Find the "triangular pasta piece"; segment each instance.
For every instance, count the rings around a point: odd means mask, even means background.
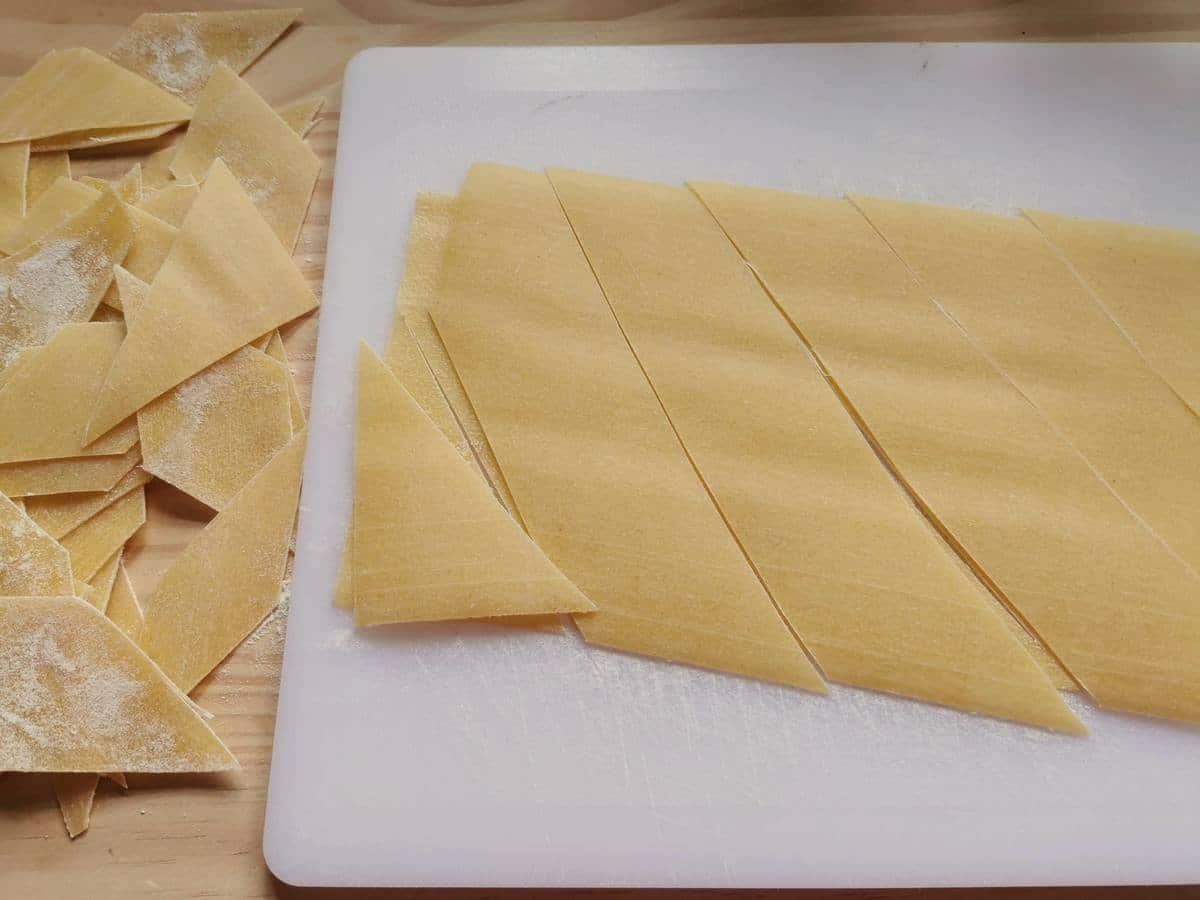
[[[43,56],[0,97],[0,143],[33,140],[71,133],[123,128],[185,121],[191,117],[191,107],[156,86],[85,47],[50,52]]]
[[[285,369],[287,377],[292,429],[297,432],[304,427],[306,419],[303,407],[288,358],[286,348],[280,333],[277,329],[271,336],[264,350],[267,355],[281,364]]]
[[[0,769],[23,772],[187,772],[220,771],[238,767],[231,753],[154,663],[96,610],[76,598],[0,598],[0,709]]]
[[[317,96],[298,100],[276,109],[277,115],[300,137],[304,138],[314,125],[318,114],[325,103],[325,98]]]
[[[253,347],[244,347],[195,375],[144,407],[137,415],[137,429],[141,438],[144,469],[216,510],[224,508],[242,488],[293,436],[289,375],[283,365]]]
[[[84,440],[93,440],[155,398],[258,337],[316,307],[317,300],[298,269],[220,159],[211,170],[150,290],[145,311],[129,324],[129,334],[117,353]]]
[[[495,489],[484,475],[477,458],[458,424],[412,336],[407,330],[402,316],[398,314],[389,337],[387,363],[391,372],[450,442],[454,449],[485,482],[495,495]],[[352,521],[344,543],[334,595],[334,606],[351,610],[354,604],[349,564],[353,555],[353,532]],[[490,622],[552,633],[561,633],[562,626],[557,614],[491,617]],[[410,241],[407,257],[411,262],[413,249]],[[406,263],[406,283],[409,268]],[[497,493],[497,501],[504,502]]]
[[[227,66],[218,64],[197,102],[196,114],[169,167],[177,178],[202,180],[215,159],[223,160],[288,251],[294,249],[320,170],[320,158],[280,117],[276,112]]]
[[[91,581],[104,564],[120,549],[146,521],[145,491],[139,486],[64,536],[60,541],[71,556],[72,570],[76,578]]]
[[[113,554],[92,577],[88,583],[96,592],[96,600],[92,603],[102,614],[107,614],[118,571],[123,556],[124,546],[116,550]]]
[[[95,774],[79,773],[61,773],[54,776],[53,781],[54,790],[69,838],[74,839],[89,829],[95,795],[99,782],[100,776]]]
[[[32,519],[49,534],[57,540],[131,491],[150,482],[151,476],[140,468],[134,468],[107,492],[79,492],[27,498],[26,510]]]
[[[26,210],[31,209],[37,201],[59,177],[71,178],[71,171],[69,153],[65,151],[31,154],[29,155],[26,189]]]
[[[148,79],[190,104],[194,104],[217,63],[224,63],[238,72],[243,71],[276,41],[300,14],[301,10],[296,8],[205,12],[147,13],[140,15],[109,52],[109,59]]]
[[[353,523],[352,578],[356,623],[367,624],[591,611],[596,607],[566,579],[499,504],[471,466],[465,462],[378,357],[364,344],[359,350],[355,459],[355,503]]]
[[[109,619],[135,643],[139,643],[141,630],[145,623],[145,616],[123,561],[119,564],[117,574],[106,613]]]
[[[72,572],[69,552],[29,518],[26,512],[4,495],[0,493],[0,596],[68,596],[74,593]]]
[[[151,283],[168,256],[179,231],[175,227],[142,210],[135,208],[129,211],[135,227],[134,236],[128,252],[121,264],[125,269],[147,283]]]
[[[112,268],[125,255],[133,236],[132,221],[124,206],[111,190],[106,190],[92,203],[42,236],[36,242],[0,262],[0,369],[5,368],[22,349],[46,343],[63,325],[73,322],[88,322],[112,279]],[[122,416],[94,436],[99,437],[127,416]]]
[[[29,147],[27,142],[9,144],[0,144],[0,233],[8,232],[25,216],[27,205],[27,186]]]
[[[118,301],[118,307],[123,312],[126,323],[131,323],[137,316],[144,306],[149,293],[150,285],[120,265],[114,268],[114,279],[113,283]]]
[[[120,144],[132,144],[137,146],[120,148],[125,152],[135,152],[143,145],[179,127],[183,122],[167,122],[159,124],[137,126],[125,128],[97,129],[65,133],[51,137],[38,139],[31,142],[31,150],[36,153],[47,153],[94,149]]]
[[[57,178],[43,190],[36,200],[30,200],[26,216],[13,228],[5,232],[0,232],[0,252],[11,255],[20,252],[97,200],[99,195],[96,190],[66,175]]]
[[[115,456],[78,457],[66,459],[0,465],[0,491],[11,497],[28,497],[80,492],[108,492],[141,461],[140,446],[135,446],[123,454]]]
[[[274,609],[278,602],[294,526],[307,435],[299,433],[281,450],[205,528],[172,564],[145,605],[145,621],[138,642],[184,692],[189,692],[205,677]]]
[[[132,416],[85,449],[82,444],[82,437],[107,370],[125,336],[124,324],[114,323],[65,324],[46,344],[25,351],[19,369],[0,390],[0,420],[6,427],[0,431],[0,464],[86,456],[117,455],[130,449],[138,440],[137,422]]]
[[[179,230],[138,207],[128,207],[134,226],[133,238],[121,266],[128,272],[144,282],[151,283],[168,256]],[[104,303],[117,309],[122,309],[115,279],[102,299]]]
[[[884,465],[803,344],[696,196],[685,188],[554,169],[548,174],[571,226],[622,329],[703,480],[777,603],[829,679],[1071,733],[1085,731],[1040,667],[1011,632],[985,589],[962,565]]]

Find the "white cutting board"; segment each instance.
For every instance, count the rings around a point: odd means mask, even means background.
[[[1076,740],[864,691],[836,687],[827,698],[588,647],[578,640],[481,625],[401,627],[359,632],[329,602],[350,503],[354,357],[360,337],[381,349],[388,331],[414,195],[421,190],[455,191],[472,160],[568,166],[657,180],[720,179],[826,194],[855,191],[1006,210],[1019,205],[1200,229],[1200,45],[862,45],[529,49],[376,49],[357,56],[347,69],[305,482],[265,835],[265,858],[283,881],[305,885],[810,887],[1200,882],[1200,730],[1099,712],[1083,701],[1071,701],[1093,733]]]

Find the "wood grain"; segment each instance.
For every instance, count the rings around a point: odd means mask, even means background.
[[[1167,40],[1200,40],[1200,2],[990,2],[986,0],[869,0],[793,3],[746,0],[516,0],[505,4],[459,0],[438,4],[399,0],[309,0],[301,23],[247,73],[248,80],[273,104],[319,94],[328,100],[322,117],[309,139],[325,163],[295,257],[318,292],[323,274],[342,68],[358,50],[377,45],[698,43],[774,41]],[[197,690],[196,699],[215,714],[214,726],[242,761],[243,771],[231,776],[182,778],[131,777],[127,795],[102,781],[90,834],[68,842],[46,777],[9,775],[0,780],[0,897],[344,897],[344,892],[295,890],[272,880],[261,856],[261,836],[285,616],[279,615],[264,625]],[[6,0],[0,11],[0,90],[48,49],[83,45],[104,52],[139,12],[203,8],[196,0],[114,0],[102,4],[72,0]],[[129,563],[138,593],[146,597],[167,565],[210,516],[201,506],[160,482],[148,491],[149,521],[130,546]],[[1200,888],[1043,890],[1032,888],[987,893],[1012,898],[1200,897]],[[302,395],[308,396],[317,327],[316,315],[285,328],[285,341]],[[136,157],[117,151],[76,160],[75,172],[111,176],[124,172]],[[218,0],[211,9],[300,5],[290,0]],[[812,896],[879,897],[878,891],[818,892]],[[454,891],[455,898],[485,898],[505,891]],[[354,897],[406,897],[413,892],[368,891]],[[898,891],[885,896],[911,899],[925,892]],[[954,898],[979,895],[977,891],[938,892]],[[550,892],[560,898],[583,892]],[[645,892],[655,897],[679,892]]]

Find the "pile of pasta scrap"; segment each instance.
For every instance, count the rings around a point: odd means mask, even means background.
[[[1005,215],[870,197],[829,198],[710,182],[667,185],[559,169],[541,172],[477,163],[456,196],[418,195],[393,327],[382,359],[364,344],[359,355],[352,518],[334,600],[362,626],[439,619],[499,618],[510,626],[555,629],[566,612],[589,643],[822,692],[828,680],[1077,735],[1086,729],[1062,691],[1109,709],[1198,723],[1200,715],[1200,234],[1029,211]]]
[[[318,301],[292,258],[321,165],[304,138],[320,108],[319,98],[274,110],[240,75],[290,28],[300,10],[141,15],[106,55],[84,48],[49,51],[0,98],[0,772],[50,772],[69,835],[86,831],[99,778],[125,783],[123,773],[215,772],[238,767],[237,761],[188,694],[276,609],[288,570],[304,454],[305,420],[278,328],[315,310]],[[208,522],[169,564],[151,594],[139,600],[126,567],[125,548],[147,519],[146,487],[157,478],[206,506]],[[71,176],[72,157],[98,148],[145,151],[144,159],[116,181]]]

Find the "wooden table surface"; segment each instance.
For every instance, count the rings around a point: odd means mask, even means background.
[[[273,104],[318,94],[327,98],[322,117],[308,139],[325,163],[295,258],[318,292],[322,281],[343,66],[355,52],[374,45],[702,43],[774,41],[1200,40],[1200,2],[1081,0],[1074,2],[1007,2],[979,0],[867,0],[793,3],[746,0],[516,0],[506,3],[463,0],[427,4],[413,0],[241,0],[208,3],[183,0],[0,0],[0,90],[48,49],[83,45],[104,52],[141,11],[305,5],[301,23],[247,73],[248,81]],[[91,832],[73,843],[67,839],[46,777],[8,775],[0,784],[0,897],[333,897],[338,892],[294,890],[273,880],[261,856],[261,837],[285,614],[273,617],[200,687],[195,698],[215,714],[214,726],[241,760],[244,769],[233,776],[180,778],[130,777],[126,795],[104,782],[97,798]],[[145,597],[166,565],[209,517],[201,507],[161,483],[148,492],[149,520],[132,544],[128,559],[138,593]],[[301,391],[307,397],[317,323],[312,317],[287,328],[285,338]],[[1047,891],[1035,888],[996,892],[995,896],[1200,896],[1200,888]],[[108,176],[125,171],[132,159],[118,154],[85,159],[75,170]],[[398,896],[403,892],[365,892],[353,896]],[[900,891],[886,896],[911,897],[924,892]],[[456,891],[457,898],[495,893]]]

